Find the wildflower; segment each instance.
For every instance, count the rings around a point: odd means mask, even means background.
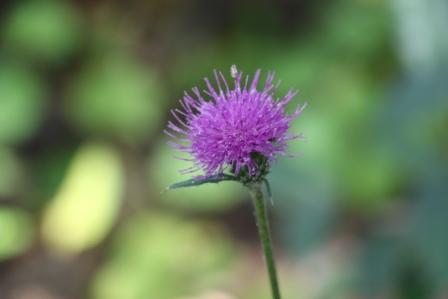
[[[290,116],[285,113],[285,107],[297,93],[291,90],[282,98],[277,99],[273,96],[279,84],[274,84],[274,73],[269,73],[263,87],[259,90],[260,69],[256,71],[252,81],[247,75],[242,86],[242,74],[233,65],[230,72],[234,83],[231,89],[224,76],[221,72],[214,71],[217,86],[213,87],[209,80],[205,78],[207,89],[203,93],[210,99],[206,100],[197,87],[192,89],[194,97],[186,92],[180,102],[184,110],[176,109],[171,111],[178,124],[169,121],[166,134],[175,139],[171,144],[181,151],[191,155],[192,159],[183,159],[193,161],[193,167],[185,170],[186,173],[201,170],[205,172],[204,176],[173,184],[167,187],[167,190],[201,185],[207,183],[216,183],[226,180],[238,181],[244,184],[250,192],[254,205],[256,219],[269,276],[273,298],[280,299],[280,291],[278,283],[264,196],[262,189],[263,182],[267,192],[271,198],[269,183],[265,177],[269,171],[270,166],[276,159],[278,155],[285,155],[288,142],[301,136],[288,133],[291,121],[300,115],[306,105],[298,106]],[[184,136],[178,138],[179,134]]]
[[[284,97],[276,99],[274,95],[279,83],[274,84],[274,73],[268,73],[264,86],[259,90],[260,70],[256,71],[252,81],[246,76],[243,83],[243,74],[232,65],[231,74],[234,87],[230,87],[222,72],[214,71],[216,86],[214,87],[208,78],[204,78],[207,88],[203,93],[196,87],[192,89],[193,96],[186,92],[180,102],[184,110],[176,109],[171,111],[177,123],[169,122],[166,133],[176,140],[170,144],[175,148],[191,155],[191,159],[183,159],[193,162],[193,166],[182,172],[187,173],[203,170],[205,178],[223,174],[227,171],[245,183],[263,180],[271,165],[276,159],[278,155],[285,155],[288,141],[302,137],[288,133],[291,121],[300,115],[305,105],[299,105],[293,113],[288,116],[285,112],[285,107],[298,92],[290,90]]]

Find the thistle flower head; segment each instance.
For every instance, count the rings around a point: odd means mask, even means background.
[[[185,173],[194,172],[202,169],[206,177],[224,173],[228,171],[247,182],[260,180],[268,173],[270,165],[276,160],[278,155],[285,155],[288,141],[302,136],[288,133],[291,121],[300,115],[305,105],[300,106],[290,115],[285,114],[285,107],[297,93],[291,90],[281,98],[275,98],[274,94],[278,85],[274,83],[274,73],[269,73],[263,86],[259,90],[260,70],[256,71],[251,81],[247,75],[243,81],[243,74],[232,65],[231,74],[233,83],[231,87],[222,73],[215,71],[215,86],[205,77],[207,89],[202,92],[196,87],[192,89],[192,95],[186,92],[180,102],[183,109],[175,109],[171,111],[177,122],[168,122],[168,128],[164,132],[175,140],[169,143],[177,149],[190,155],[191,159],[181,159],[193,162],[193,166],[183,171]]]

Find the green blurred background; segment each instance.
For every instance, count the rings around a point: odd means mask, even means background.
[[[161,193],[165,185],[188,178],[177,173],[185,164],[173,158],[162,131],[183,92],[198,84],[216,68],[228,73],[233,63],[246,72],[274,70],[282,81],[280,94],[292,87],[301,91],[295,102],[310,104],[291,130],[305,134],[307,141],[292,143],[290,151],[302,153],[298,158],[280,160],[269,175],[275,199],[270,210],[281,284],[285,299],[375,298],[388,299],[448,298],[448,2],[444,0],[338,0],[182,1],[178,0],[122,1],[2,0],[0,8],[0,299],[270,299],[268,284],[247,191],[233,183]]]

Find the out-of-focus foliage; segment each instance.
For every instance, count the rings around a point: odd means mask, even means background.
[[[229,299],[242,298],[269,298],[269,290],[247,193],[235,182],[164,192],[166,186],[202,173],[182,175],[178,172],[191,166],[166,144],[163,128],[171,117],[169,108],[179,107],[178,99],[193,86],[204,87],[203,78],[219,68],[229,79],[231,64],[250,75],[258,68],[275,71],[282,83],[278,88],[279,98],[290,88],[299,89],[299,95],[287,108],[292,112],[296,104],[308,101],[308,106],[290,130],[305,135],[305,141],[293,141],[289,150],[296,158],[281,157],[269,176],[274,195],[271,216],[281,284],[285,298],[330,298],[439,299],[448,297],[447,179],[448,125],[448,38],[447,34],[448,4],[445,0],[333,1],[159,1],[22,1],[8,0],[0,2],[0,295],[1,299],[37,299],[45,296],[54,299],[91,298]]]
[[[80,46],[81,32],[81,20],[72,6],[68,1],[47,0],[34,0],[18,3],[6,20],[4,31],[5,41],[7,50],[11,52],[16,52],[30,58],[48,62],[56,62],[61,61],[71,54]]]
[[[57,193],[43,213],[42,231],[44,239],[50,247],[64,254],[73,254],[88,249],[102,241],[115,221],[122,197],[123,186],[123,177],[121,164],[118,156],[113,150],[104,145],[94,144],[89,144],[83,146],[75,156]]]
[[[110,55],[106,54],[92,59],[82,70],[70,89],[70,93],[66,108],[68,117],[80,128],[97,135],[118,137],[125,140],[132,141],[147,138],[156,128],[160,128],[162,110],[160,88],[154,75],[144,67],[122,54],[116,54]]]
[[[42,81],[37,74],[25,66],[9,62],[4,60],[0,60],[0,144],[16,144],[31,136],[38,128],[45,112],[45,89]]]
[[[14,196],[18,191],[20,184],[23,179],[24,171],[20,161],[16,155],[9,148],[3,147],[5,148],[0,148],[0,166],[1,164],[0,173],[0,196],[3,197]]]
[[[23,254],[29,247],[33,238],[33,229],[30,215],[23,211],[15,208],[0,208],[0,234],[2,241],[0,244],[0,261],[13,257],[20,254]]]
[[[26,203],[31,209],[40,209],[45,206],[48,202],[52,200],[60,188],[60,186],[64,179],[74,156],[79,149],[78,147],[63,145],[52,147],[52,151],[50,152],[44,150],[38,154],[31,165],[29,165],[28,176],[33,178],[33,182],[29,188],[25,193],[28,193]]]
[[[152,297],[166,299],[196,292],[206,287],[212,287],[218,285],[229,266],[233,252],[231,244],[227,237],[214,226],[205,226],[201,223],[182,220],[175,216],[161,213],[145,214],[135,216],[120,229],[112,245],[112,252],[94,280],[93,291],[93,298],[102,299],[126,298],[133,299]]]

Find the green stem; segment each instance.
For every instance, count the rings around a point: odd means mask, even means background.
[[[254,183],[249,185],[248,185],[255,209],[255,215],[258,229],[264,253],[265,260],[268,270],[272,293],[274,299],[281,299],[277,277],[275,263],[272,248],[268,219],[266,211],[265,199],[264,198],[260,183]]]

